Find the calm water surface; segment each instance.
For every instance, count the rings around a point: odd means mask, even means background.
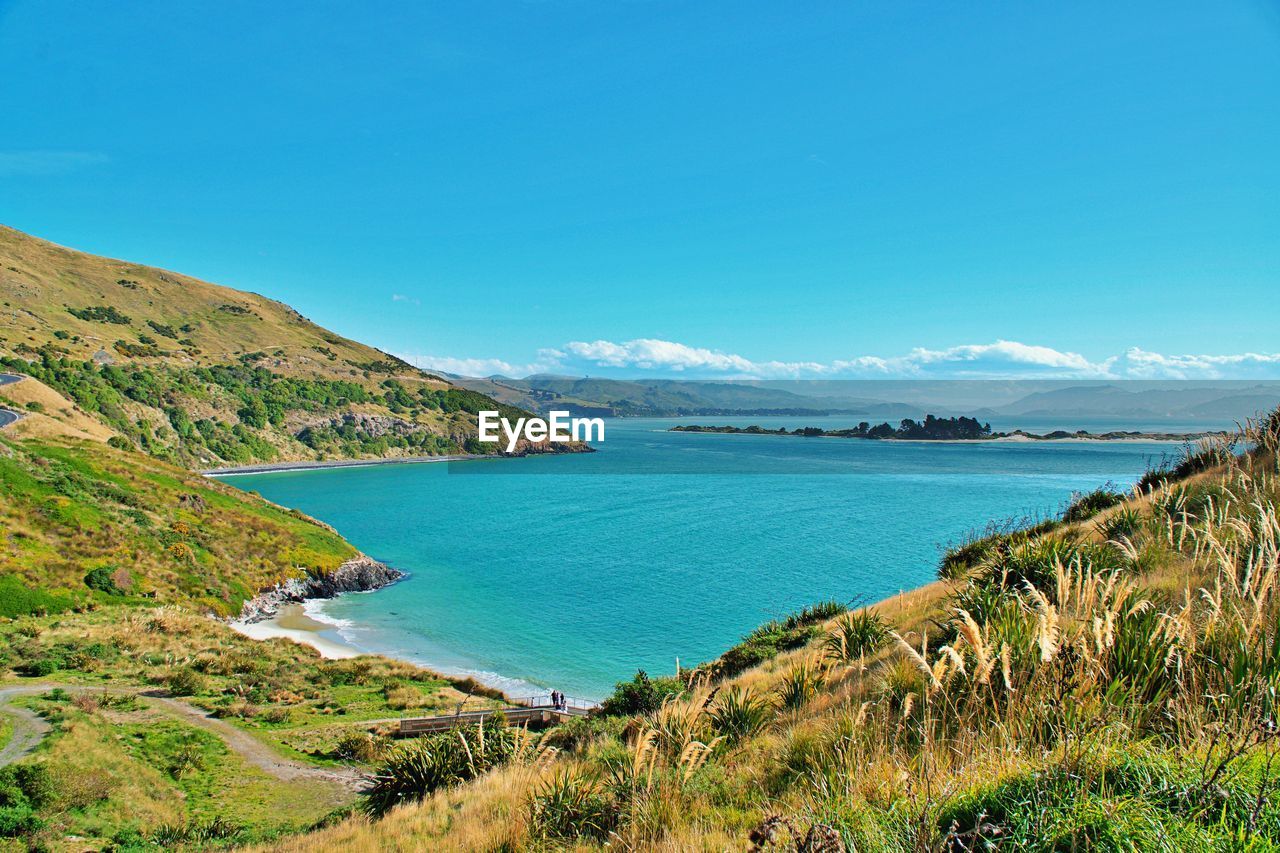
[[[445,464],[413,464],[238,476],[227,481],[329,522],[362,551],[410,573],[408,580],[387,589],[319,604],[321,617],[339,623],[345,640],[358,647],[418,662],[444,672],[472,674],[519,695],[556,687],[572,695],[599,698],[638,668],[661,674],[714,657],[761,622],[820,599],[873,601],[933,580],[941,546],[994,519],[1056,511],[1074,493],[1109,482],[1127,486],[1171,445],[1126,443],[948,444],[669,433],[673,420],[612,420],[596,454]],[[714,423],[843,427],[848,418],[719,418]]]

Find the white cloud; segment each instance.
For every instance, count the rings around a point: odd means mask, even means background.
[[[568,342],[558,349],[540,349],[534,362],[517,364],[498,359],[404,355],[405,360],[426,368],[473,376],[500,374],[517,377],[548,372],[578,375],[603,371],[619,375],[781,379],[786,378],[1057,379],[1280,379],[1280,354],[1167,355],[1131,348],[1122,354],[1094,361],[1074,352],[1004,340],[936,349],[920,347],[898,356],[863,355],[826,362],[800,361],[757,361],[738,354],[657,339],[643,338],[620,342],[604,340]]]
[[[988,344],[959,346],[941,350],[917,348],[902,356],[892,357],[862,356],[825,363],[802,361],[754,361],[740,355],[653,339],[637,339],[621,343],[602,340],[591,342],[571,342],[562,347],[565,353],[588,365],[599,367],[667,371],[679,373],[698,372],[759,378],[840,377],[852,378],[959,377],[1000,375],[1081,376],[1108,376],[1107,363],[1093,364],[1079,354],[1007,341]]]
[[[1247,353],[1228,355],[1176,355],[1170,356],[1145,351],[1138,348],[1131,348],[1116,361],[1127,378],[1218,379],[1269,379],[1280,378],[1280,353],[1265,354]]]
[[[421,305],[420,300],[416,298],[397,293],[391,296],[391,300],[394,302],[403,302],[415,305]]]
[[[745,358],[674,342],[652,339],[637,339],[620,344],[602,340],[591,342],[570,342],[563,347],[567,353],[600,366],[671,370],[679,372],[689,369],[706,369],[714,371],[752,371],[757,367]]]
[[[537,360],[526,364],[517,364],[494,358],[462,358],[421,354],[396,353],[397,357],[425,370],[445,372],[464,376],[483,377],[498,374],[517,378],[539,373],[554,371],[561,366],[560,359],[563,354],[556,350],[543,349],[539,351]]]

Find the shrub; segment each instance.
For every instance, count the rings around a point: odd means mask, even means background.
[[[42,615],[59,613],[70,609],[75,603],[68,597],[54,594],[28,586],[18,577],[11,575],[0,577],[0,618],[12,619],[28,615]]]
[[[178,696],[187,696],[199,694],[205,688],[205,678],[192,669],[184,667],[173,671],[166,677],[165,682],[170,692]]]
[[[764,730],[774,718],[774,708],[764,699],[736,685],[721,692],[708,710],[708,719],[712,729],[716,734],[724,737],[728,743],[733,744],[752,737]]]
[[[131,318],[121,313],[112,306],[91,306],[83,309],[67,308],[67,312],[81,320],[122,325],[131,324]]]
[[[1017,518],[990,524],[984,530],[972,532],[959,543],[951,546],[944,553],[937,573],[942,579],[955,580],[963,578],[967,573],[990,559],[993,554],[1021,543],[1025,543],[1052,530],[1059,525],[1057,520],[1051,519]]]
[[[364,764],[370,764],[378,760],[386,753],[388,744],[384,738],[375,737],[372,733],[363,731],[352,731],[340,736],[335,748],[335,754],[342,759]]]
[[[547,839],[571,840],[579,838],[588,838],[605,842],[618,822],[617,810],[592,779],[567,769],[543,783],[532,795],[528,804],[531,831],[535,836]]]
[[[1098,523],[1099,532],[1108,540],[1116,539],[1120,537],[1131,538],[1141,530],[1142,524],[1142,516],[1140,511],[1133,507],[1123,507]]]
[[[727,678],[774,657],[782,651],[798,648],[804,645],[819,632],[819,624],[847,611],[847,605],[832,601],[825,601],[804,608],[781,619],[765,623],[743,638],[741,642],[727,651],[708,667],[715,678]]]
[[[576,753],[585,751],[594,744],[610,737],[621,737],[628,722],[623,716],[592,716],[572,718],[545,731],[539,741],[539,746],[553,748],[563,753]]]
[[[63,667],[64,661],[59,657],[51,655],[36,659],[18,667],[19,672],[23,675],[31,677],[44,677],[52,674]]]
[[[777,688],[778,696],[783,708],[790,710],[796,710],[808,703],[816,695],[824,680],[819,668],[808,662],[802,662],[785,675]]]
[[[1186,445],[1177,459],[1170,461],[1166,459],[1159,465],[1145,473],[1138,481],[1137,487],[1140,491],[1148,492],[1165,485],[1185,479],[1193,475],[1231,462],[1234,457],[1234,441],[1217,438],[1210,438],[1193,445]]]
[[[371,815],[380,816],[398,804],[417,801],[438,789],[453,786],[475,778],[517,756],[526,744],[527,732],[507,726],[501,715],[493,715],[477,725],[420,738],[393,751],[386,759],[364,792],[363,808]]]
[[[52,800],[55,790],[45,767],[39,764],[8,765],[0,770],[0,837],[14,837],[33,833],[43,828],[44,823],[35,812]]]
[[[123,595],[124,591],[118,586],[113,576],[115,570],[105,567],[99,567],[91,570],[83,578],[85,585],[92,589],[111,595]]]
[[[875,652],[884,645],[888,637],[888,626],[884,619],[872,610],[863,610],[846,614],[833,627],[824,644],[825,651],[828,658],[844,663],[860,660]]]
[[[216,816],[207,820],[197,820],[184,824],[163,824],[151,833],[147,838],[148,843],[164,848],[186,846],[205,847],[215,842],[227,842],[241,837],[244,833],[245,829],[221,816]]]
[[[630,682],[617,682],[613,693],[601,705],[601,713],[605,715],[640,715],[654,713],[669,696],[679,696],[685,692],[684,684],[675,678],[662,678],[655,681],[650,679],[644,670],[639,670]]]
[[[1067,523],[1072,523],[1086,520],[1109,508],[1116,506],[1124,501],[1125,497],[1107,486],[1076,497],[1063,513],[1062,520]]]

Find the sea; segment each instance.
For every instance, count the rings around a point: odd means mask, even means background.
[[[820,600],[870,604],[932,581],[944,547],[988,526],[1054,515],[1076,494],[1105,485],[1127,489],[1148,468],[1177,453],[1177,445],[1147,442],[882,442],[850,439],[670,432],[676,423],[846,428],[858,419],[829,417],[610,419],[596,453],[442,463],[400,464],[240,475],[226,482],[328,522],[360,550],[409,574],[390,588],[308,604],[310,614],[333,625],[346,643],[455,675],[470,675],[517,698],[559,690],[573,697],[597,701],[640,669],[658,677],[714,658],[758,625]],[[996,430],[1109,429],[1202,430],[1229,424],[1142,424],[1099,421],[1065,424],[1024,420],[991,424]]]

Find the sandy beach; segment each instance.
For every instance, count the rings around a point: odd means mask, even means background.
[[[338,634],[336,626],[318,620],[307,614],[302,604],[284,604],[274,617],[256,622],[236,621],[229,623],[233,629],[244,635],[257,640],[284,638],[315,648],[327,659],[343,659],[355,657],[365,653],[344,642]]]

